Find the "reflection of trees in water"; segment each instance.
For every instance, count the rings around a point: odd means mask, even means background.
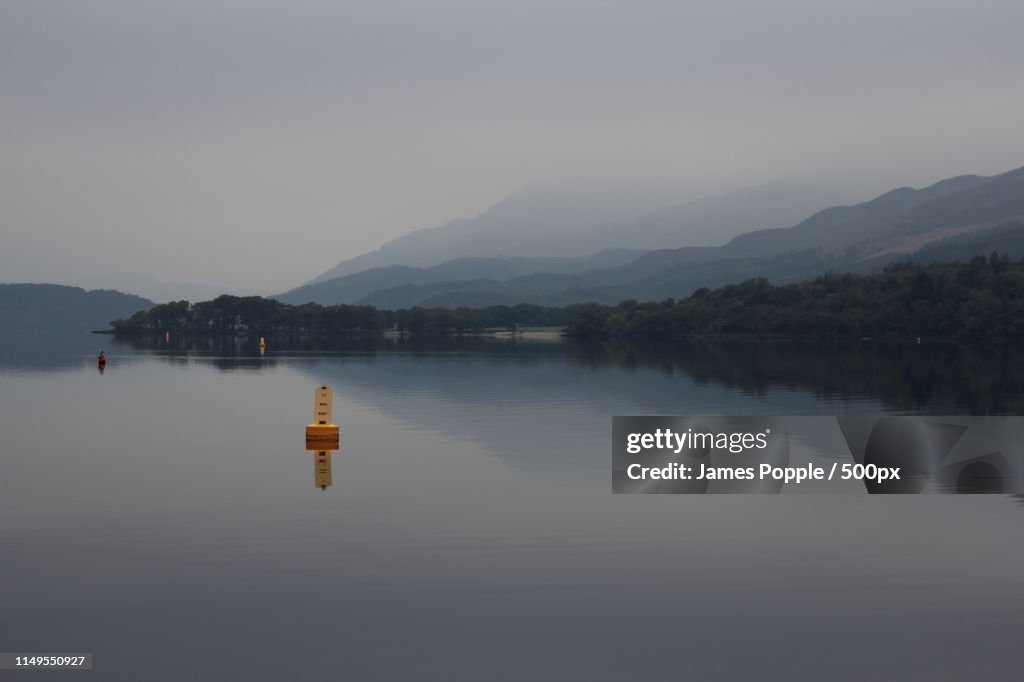
[[[822,344],[788,341],[741,341],[707,340],[641,343],[569,344],[576,359],[596,367],[610,364],[630,368],[643,368],[688,375],[699,384],[716,383],[761,396],[773,387],[812,390],[825,400],[873,397],[902,412],[959,412],[973,414],[1007,414],[1024,412],[1024,368],[1011,345],[968,347],[952,344],[902,344],[870,343]]]
[[[113,338],[116,345],[139,350],[173,353],[213,353],[234,356],[246,353],[258,354],[259,337],[216,335],[194,336],[174,336],[168,339],[163,334],[147,336],[118,336]]]
[[[0,369],[30,370],[36,372],[44,372],[65,370],[85,366],[95,367],[98,349],[107,345],[111,337],[83,332],[66,331],[58,330],[51,333],[38,331],[5,330],[0,336]]]
[[[211,364],[223,370],[268,368],[280,357],[323,356],[353,356],[400,353],[444,356],[448,359],[488,356],[526,365],[562,357],[569,362],[596,368],[604,366],[649,370],[691,377],[697,384],[720,385],[758,396],[779,388],[811,391],[824,400],[875,399],[898,411],[939,413],[1004,414],[1024,412],[1024,368],[1011,345],[903,344],[876,342],[820,343],[795,341],[712,340],[636,341],[537,340],[482,337],[384,337],[273,337],[266,356],[260,359],[257,336],[185,336],[169,339],[154,337],[128,337],[117,341],[134,349],[181,354],[185,353],[210,354]]]
[[[268,348],[261,356],[258,336],[212,335],[176,335],[168,339],[162,334],[115,337],[114,346],[166,356],[171,362],[179,362],[186,356],[192,356],[222,370],[259,369],[275,366],[279,358],[326,357],[355,357],[397,353],[442,356],[450,358],[498,355],[525,362],[542,357],[566,357],[567,348],[558,341],[526,341],[519,339],[484,336],[388,336],[380,335],[324,337],[320,336],[276,336],[267,338]]]
[[[261,355],[258,347],[259,337],[211,336],[172,337],[168,339],[163,335],[133,337],[114,337],[113,349],[128,349],[134,352],[143,352],[162,359],[169,364],[186,363],[193,360],[207,364],[226,372],[245,370],[257,371],[275,366],[276,362],[272,356]]]
[[[497,354],[528,361],[532,357],[566,356],[566,348],[558,340],[541,342],[510,338],[483,336],[388,336],[380,335],[324,337],[320,336],[276,336],[267,338],[268,347],[264,356],[260,357],[259,336],[211,335],[178,335],[168,339],[161,335],[134,335],[114,338],[114,345],[139,351],[176,356],[191,354],[209,357],[215,366],[231,369],[232,364],[259,366],[259,362],[248,363],[247,359],[262,360],[265,365],[280,357],[302,357],[306,355],[319,357],[342,356],[361,356],[390,353],[431,354],[449,357],[491,355]]]

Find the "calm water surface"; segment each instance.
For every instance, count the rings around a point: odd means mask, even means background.
[[[326,348],[277,341],[261,359],[252,341],[119,342],[85,335],[67,339],[6,339],[0,349],[0,652],[94,652],[95,670],[50,674],[0,671],[0,679],[138,680],[521,679],[1021,679],[1024,619],[1024,505],[1013,496],[613,496],[610,492],[610,416],[618,414],[1024,414],[1024,374],[1013,349],[861,345],[837,348],[783,344],[683,344],[647,347],[491,340],[423,344],[374,340]],[[331,485],[317,487],[314,455],[304,449],[303,426],[311,418],[313,390],[320,382],[332,386],[343,446],[330,457]],[[97,343],[108,343],[109,366],[101,376],[93,360]]]

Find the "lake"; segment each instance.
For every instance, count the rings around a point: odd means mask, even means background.
[[[612,415],[1023,414],[1024,367],[1015,348],[863,343],[825,346],[787,342],[692,342],[640,344],[470,338],[431,342],[389,338],[324,344],[273,339],[261,358],[254,339],[124,340],[80,334],[4,338],[0,353],[0,652],[93,652],[93,671],[0,672],[0,679],[138,680],[649,679],[1020,679],[1024,607],[1024,505],[1013,495],[611,495],[610,438]],[[325,463],[304,448],[304,426],[312,417],[314,387],[331,385],[342,446]],[[102,375],[94,362],[98,345],[110,359]]]

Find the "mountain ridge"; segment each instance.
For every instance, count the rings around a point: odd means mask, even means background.
[[[719,244],[747,230],[789,225],[814,211],[847,200],[850,196],[836,191],[808,185],[764,185],[682,202],[663,193],[622,190],[528,188],[509,196],[474,218],[456,219],[442,225],[413,231],[387,243],[375,250],[340,263],[305,283],[310,285],[373,268],[394,265],[429,267],[460,257],[535,257],[539,254],[557,257],[576,257],[605,250],[622,248],[646,250],[670,247],[685,243]]]
[[[303,286],[272,297],[282,302],[296,304],[315,302],[325,305],[356,302],[376,291],[404,286],[428,284],[435,281],[462,281],[480,279],[503,281],[528,274],[542,272],[571,274],[592,269],[626,264],[645,252],[639,250],[619,249],[606,249],[589,256],[581,257],[490,258],[468,257],[454,259],[426,268],[396,265],[371,269]]]
[[[858,205],[829,207],[792,226],[746,233],[721,246],[652,250],[624,266],[563,276],[529,276],[506,281],[442,282],[382,290],[363,298],[359,302],[384,307],[419,305],[461,306],[472,300],[477,305],[511,301],[547,305],[561,305],[589,300],[608,302],[630,298],[682,297],[701,287],[718,286],[761,275],[780,283],[820,275],[829,269],[859,271],[905,257],[928,245],[940,245],[948,239],[1009,225],[999,234],[1016,244],[1013,225],[1024,218],[1024,167],[994,176],[961,175],[918,189],[904,187],[891,190]],[[985,242],[999,251],[998,240]],[[960,256],[967,258],[977,254],[959,251]],[[981,242],[959,241],[962,245]]]
[[[141,310],[147,310],[155,304],[148,299],[114,290],[101,289],[91,290],[72,286],[42,283],[0,283],[0,322],[5,328],[21,331],[62,329],[80,331],[90,331],[108,327],[111,321],[128,316]]]

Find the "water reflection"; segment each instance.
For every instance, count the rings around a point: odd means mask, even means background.
[[[332,485],[332,451],[326,450],[315,451],[313,459],[314,463],[314,481],[316,486],[322,490],[325,490]]]
[[[878,398],[892,411],[939,413],[954,412],[969,414],[1010,414],[1024,411],[1024,365],[1012,345],[904,344],[877,342],[819,343],[787,341],[702,341],[633,343],[572,344],[575,357],[596,367],[612,364],[624,367],[653,369],[669,374],[681,373],[691,378],[699,385],[718,384],[761,396],[774,389],[808,389],[824,400],[847,400],[862,397]]]
[[[805,347],[782,344],[671,344],[667,347],[468,339],[449,342],[346,342],[320,349],[269,338],[266,365],[255,347],[109,345],[111,376],[95,376],[96,339],[86,336],[63,374],[29,373],[1,377],[0,539],[5,552],[0,637],[11,650],[40,651],[58,641],[67,650],[93,651],[103,667],[81,679],[405,679],[423,677],[424,662],[440,661],[453,679],[486,679],[501,660],[506,678],[677,679],[682,665],[697,679],[761,679],[765,670],[791,670],[794,643],[802,643],[803,668],[835,678],[973,679],[1011,679],[1024,620],[1015,600],[1024,588],[1024,546],[1016,542],[1022,518],[1016,497],[867,496],[862,483],[848,495],[613,497],[608,477],[611,414],[868,415],[919,410],[917,392],[934,389],[936,412],[956,413],[1020,403],[1013,360],[1000,351],[863,348]],[[308,415],[309,390],[326,382],[335,388],[335,411],[347,434],[337,489],[329,495],[309,488],[311,458],[314,484],[334,486],[315,449],[302,456],[297,440]],[[1009,449],[985,446],[941,459],[936,471],[961,489],[1011,490],[990,453]],[[833,455],[844,437],[834,419],[830,430],[795,441],[794,456]],[[39,439],[39,410],[58,415],[62,426]],[[54,476],[52,451],[75,452]],[[224,651],[268,651],[268,656],[225,659]],[[850,641],[870,644],[871,656],[850,656]],[[721,656],[734,641],[746,645],[748,656]],[[169,667],[165,650],[183,651]],[[955,375],[968,386],[947,387]]]
[[[223,372],[262,371],[284,364],[307,375],[314,382],[329,381],[357,400],[417,430],[432,431],[481,444],[514,468],[607,467],[609,417],[613,415],[839,415],[924,414],[998,415],[1024,412],[1024,369],[1012,347],[866,342],[831,344],[785,341],[681,341],[659,343],[587,342],[572,339],[548,341],[475,337],[444,338],[270,338],[272,353],[260,359],[257,337],[172,338],[169,344],[161,337],[118,340],[131,353],[155,353],[173,362],[207,362]],[[526,407],[540,400],[548,407],[540,412]]]
[[[253,335],[195,335],[179,334],[174,336],[148,335],[117,337],[113,341],[119,345],[138,350],[188,354],[204,354],[259,357],[261,350],[272,355],[278,351],[295,352],[346,350],[384,351],[395,348],[394,339],[387,337],[347,337],[335,339],[305,336],[277,336],[269,339]],[[260,340],[264,342],[261,349]]]
[[[53,372],[90,365],[98,369],[97,347],[101,343],[106,344],[107,337],[88,333],[56,329],[51,332],[39,330],[30,331],[4,330],[0,337],[0,371],[10,371]],[[125,348],[122,354],[135,354],[130,348]]]
[[[1013,345],[907,344],[880,342],[821,343],[789,341],[687,340],[660,342],[590,342],[572,339],[548,341],[478,337],[434,338],[407,338],[379,337],[326,339],[307,337],[273,338],[274,354],[260,358],[258,337],[175,337],[169,341],[160,336],[118,339],[116,343],[134,350],[176,355],[209,356],[213,365],[226,371],[266,369],[285,358],[298,359],[311,356],[368,357],[399,353],[470,359],[484,356],[519,366],[535,366],[557,358],[560,362],[595,369],[611,367],[633,372],[642,370],[687,378],[698,386],[714,385],[737,390],[746,395],[763,396],[775,390],[804,390],[825,401],[878,400],[888,411],[922,413],[1009,414],[1024,412],[1024,367]]]
[[[129,350],[134,353],[142,352],[167,358],[171,362],[179,362],[183,359],[212,364],[216,368],[225,372],[248,371],[260,371],[274,367],[277,363],[272,353],[268,356],[266,346],[260,346],[260,337],[234,336],[217,336],[161,335],[160,334],[135,337],[115,338],[113,342],[116,347]]]

